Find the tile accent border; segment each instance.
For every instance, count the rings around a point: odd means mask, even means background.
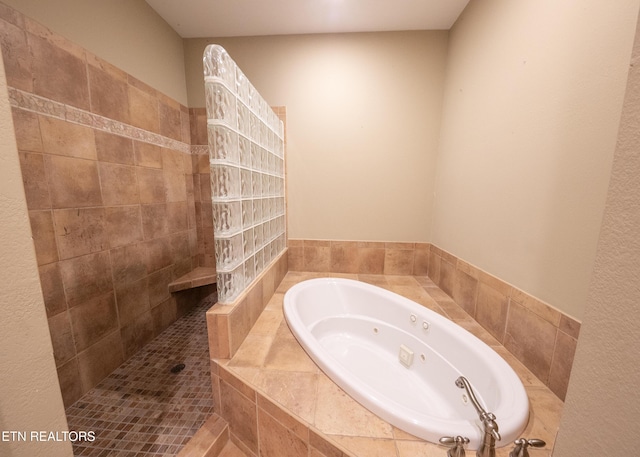
[[[12,87],[8,88],[10,104],[13,107],[52,117],[69,122],[131,139],[136,140],[189,154],[193,152],[190,145],[137,127],[62,103],[20,90]]]

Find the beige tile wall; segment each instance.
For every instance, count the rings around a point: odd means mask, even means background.
[[[565,399],[572,364],[580,329],[580,322],[526,293],[431,244],[429,259],[429,277],[461,306],[515,356],[561,399]]]
[[[429,243],[401,243],[348,241],[304,240],[288,239],[289,255],[289,267],[291,271],[326,272],[370,274],[403,275],[426,275],[428,270],[429,252]]]
[[[190,151],[191,133],[188,109],[12,9],[0,4],[0,35],[29,214],[57,368],[65,404],[69,405],[178,317],[198,298],[199,291],[169,295],[167,284],[204,260],[205,253],[196,222],[196,197],[202,194],[194,185],[194,166],[199,163]]]

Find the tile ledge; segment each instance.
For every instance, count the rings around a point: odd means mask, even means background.
[[[196,267],[195,269],[171,282],[168,285],[169,292],[172,293],[205,285],[216,284],[217,281],[216,276],[216,269],[212,267]]]

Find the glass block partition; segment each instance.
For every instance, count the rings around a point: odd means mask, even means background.
[[[253,281],[286,247],[285,222],[284,125],[224,49],[218,45],[208,45],[203,56],[209,153],[210,157],[212,200],[218,295],[219,303],[232,303]]]

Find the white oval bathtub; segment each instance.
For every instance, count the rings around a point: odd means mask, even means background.
[[[482,434],[477,412],[463,390],[455,385],[456,378],[463,375],[469,380],[480,403],[489,412],[495,414],[502,438],[496,446],[508,445],[518,438],[528,422],[529,406],[527,394],[519,378],[508,364],[490,347],[458,325],[411,300],[381,288],[357,281],[337,278],[322,278],[304,281],[292,287],[284,296],[284,314],[292,332],[316,364],[335,382],[361,404],[391,424],[416,436],[435,443],[443,436],[466,436],[471,440],[469,447],[475,450],[480,443]]]

